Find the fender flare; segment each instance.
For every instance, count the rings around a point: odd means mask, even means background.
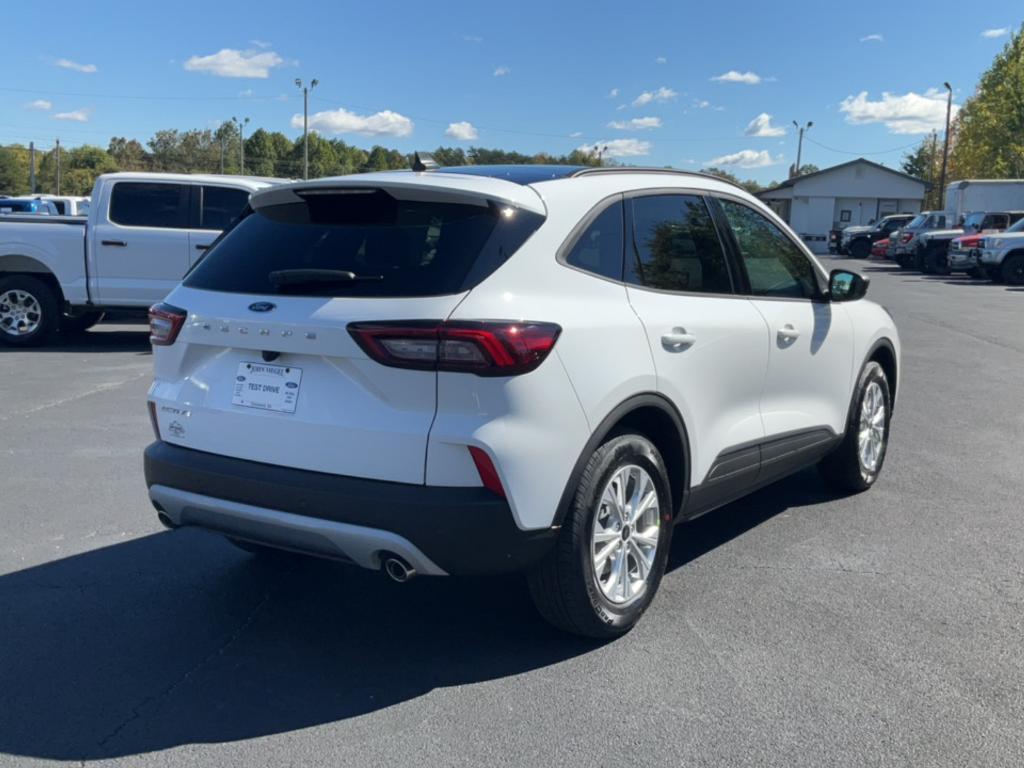
[[[677,519],[684,508],[690,491],[690,477],[691,457],[688,433],[684,421],[675,406],[664,396],[655,392],[646,392],[631,396],[614,407],[602,420],[587,441],[574,465],[557,506],[552,527],[560,527],[569,510],[581,476],[590,458],[622,419],[642,408],[655,408],[667,416],[675,426],[682,446],[681,467],[674,468],[666,463],[670,474],[675,470],[680,473],[679,478],[681,492],[678,499],[673,499],[674,515]]]

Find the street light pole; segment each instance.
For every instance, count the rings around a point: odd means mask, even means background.
[[[308,180],[308,93],[319,84],[317,79],[312,79],[309,86],[305,87],[301,78],[295,78],[295,85],[303,92],[303,130],[303,140],[304,144],[303,161],[303,178]]]
[[[802,144],[805,131],[809,131],[813,124],[812,120],[807,122],[806,126],[800,126],[794,119],[793,124],[799,131],[798,146],[798,152],[793,177],[798,177],[800,174],[802,151]]]
[[[240,140],[240,174],[244,175],[245,171],[244,162],[244,126],[250,122],[250,117],[244,117],[241,121],[237,118],[233,116],[231,121],[236,124],[238,128]]]
[[[940,179],[939,198],[939,205],[940,209],[944,209],[945,205],[945,187],[950,134],[951,104],[953,92],[952,88],[949,82],[944,82],[944,87],[948,90],[945,129],[944,151],[943,154]]]

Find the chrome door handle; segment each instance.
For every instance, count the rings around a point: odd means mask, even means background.
[[[790,324],[786,324],[778,330],[777,334],[780,341],[792,341],[800,337],[800,331]]]
[[[696,342],[696,337],[688,333],[683,327],[675,327],[668,333],[662,335],[661,339],[663,347],[668,351],[674,352],[681,351],[690,347]]]
[[[126,247],[127,243],[122,240],[101,240],[101,245],[105,246],[122,247]]]

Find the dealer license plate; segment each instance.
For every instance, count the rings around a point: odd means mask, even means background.
[[[294,367],[270,365],[252,362],[243,362],[238,365],[232,403],[241,406],[294,414],[300,389],[302,370]]]

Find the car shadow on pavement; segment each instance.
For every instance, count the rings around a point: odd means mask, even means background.
[[[66,353],[71,352],[84,353],[135,352],[141,355],[150,355],[152,351],[149,341],[148,327],[141,326],[139,330],[93,330],[69,336],[59,335],[50,343],[36,347],[23,347],[0,344],[0,354],[16,352],[25,353]]]
[[[566,661],[599,648],[600,644],[561,634],[537,617],[520,576],[473,579],[419,579],[397,586],[380,575],[329,562],[289,556],[254,557],[241,552],[216,535],[186,529],[145,536],[0,576],[0,754],[59,760],[87,760],[135,755],[195,743],[222,743],[293,731],[355,717],[418,698],[434,689],[496,680]],[[669,566],[677,569],[786,509],[821,500],[824,493],[815,473],[804,473],[677,529]]]

